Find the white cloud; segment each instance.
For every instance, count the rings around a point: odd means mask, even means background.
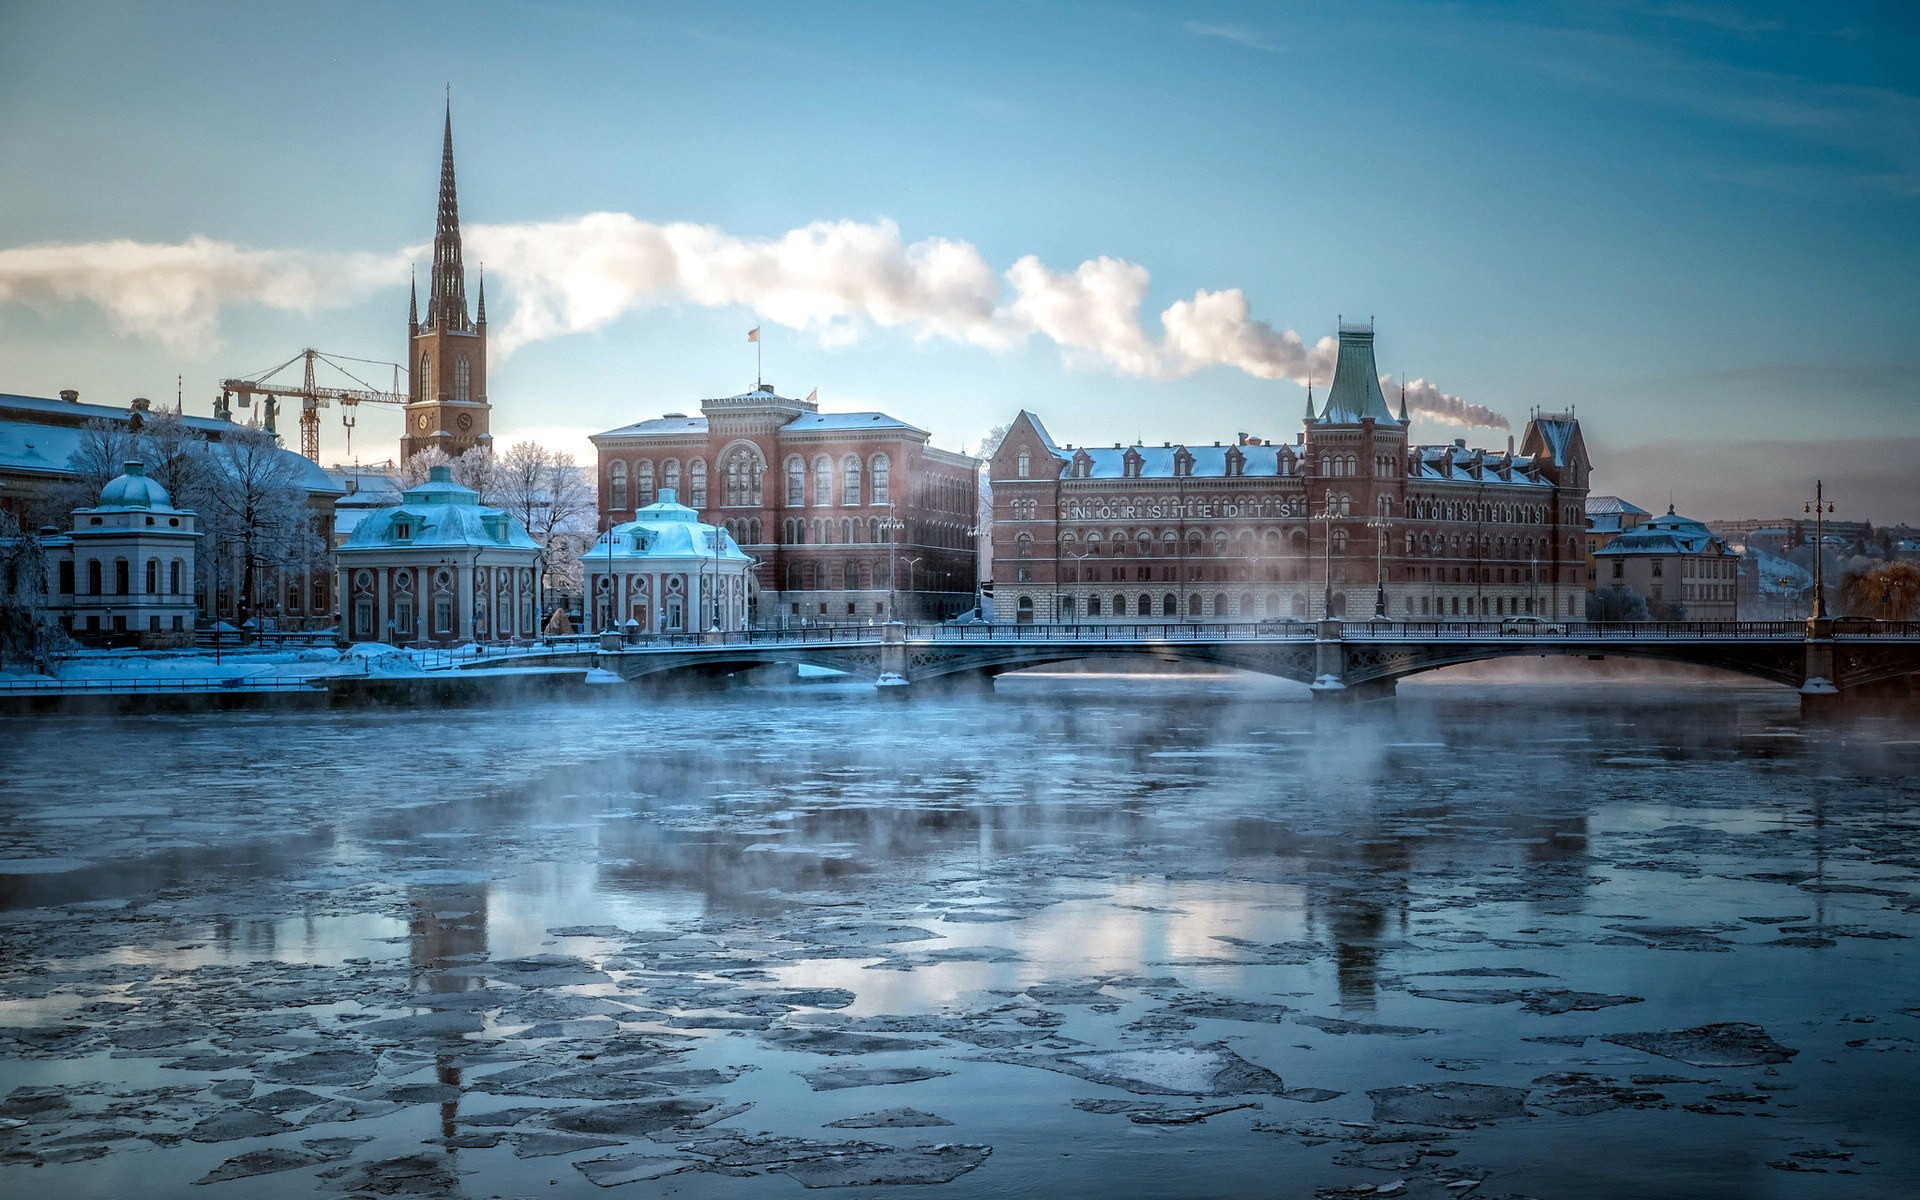
[[[1329,337],[1308,348],[1299,334],[1254,317],[1241,289],[1200,290],[1160,311],[1157,331],[1143,313],[1152,280],[1145,266],[1102,255],[1060,272],[1027,255],[997,274],[973,244],[939,237],[907,243],[892,220],[815,222],[770,239],[742,238],[705,224],[652,224],[625,213],[600,212],[562,221],[470,227],[468,255],[484,263],[494,288],[495,350],[502,357],[534,342],[601,329],[633,311],[670,305],[745,309],[753,319],[809,333],[828,344],[845,344],[877,328],[1002,352],[1039,336],[1059,347],[1068,366],[1154,380],[1178,379],[1222,365],[1262,379],[1330,380],[1336,347]],[[301,313],[358,302],[378,289],[397,285],[411,253],[329,255],[253,250],[196,236],[176,245],[120,241],[0,250],[0,300],[48,306],[82,301],[102,309],[117,329],[182,349],[204,349],[214,341],[223,309],[251,304]],[[1410,408],[1444,422],[1505,428],[1502,416],[1416,380],[1407,389]]]

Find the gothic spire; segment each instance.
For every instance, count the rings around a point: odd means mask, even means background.
[[[1403,378],[1400,384],[1400,403],[1398,417],[1399,422],[1403,425],[1409,425],[1409,419],[1406,398],[1406,385]]]
[[[428,327],[464,331],[471,329],[466,301],[461,241],[456,190],[450,103],[449,99],[445,119],[442,166],[427,318]]]
[[[485,301],[484,280],[484,264],[478,269],[477,276],[478,289],[476,317],[476,325],[485,325],[487,321]]]
[[[417,277],[417,269],[410,269],[410,294],[408,323],[411,331],[417,331],[418,326]]]

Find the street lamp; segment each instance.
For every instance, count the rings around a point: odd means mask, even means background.
[[[1834,504],[1824,500],[1823,480],[1816,480],[1816,500],[1805,505],[1804,511],[1816,516],[1815,561],[1814,592],[1810,620],[1821,620],[1827,618],[1824,577],[1824,516],[1834,511]]]
[[[1387,536],[1392,527],[1391,521],[1384,517],[1375,517],[1367,521],[1367,527],[1377,533],[1376,598],[1374,616],[1376,620],[1388,620],[1387,603],[1384,587],[1384,551],[1386,547]]]
[[[899,560],[907,564],[909,568],[909,598],[915,594],[914,578],[914,570],[918,563],[924,560],[924,556],[901,557]]]
[[[888,503],[888,517],[879,526],[887,538],[889,547],[889,594],[888,617],[889,622],[899,621],[897,589],[898,535],[904,524],[897,517],[894,504]]]
[[[1091,556],[1096,552],[1090,549],[1086,551],[1068,551],[1067,556],[1076,560],[1074,580],[1077,583],[1082,582],[1083,560]],[[1060,617],[1060,602],[1059,583],[1056,577],[1053,594],[1053,619],[1058,624]],[[1082,614],[1076,613],[1076,623],[1080,618]]]
[[[1324,583],[1322,620],[1332,620],[1333,595],[1331,585],[1331,561],[1333,522],[1337,515],[1334,498],[1330,492],[1325,498],[1323,512],[1316,518],[1324,523],[1323,542],[1323,555]]]

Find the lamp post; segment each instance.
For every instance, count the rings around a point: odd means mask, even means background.
[[[1093,555],[1093,550],[1067,552],[1069,557],[1075,560],[1075,583],[1082,582],[1080,577],[1084,569],[1082,565],[1084,559]],[[1058,580],[1056,579],[1053,596],[1053,619],[1058,624],[1060,617],[1060,597]],[[1076,612],[1076,623],[1084,615]]]
[[[1377,517],[1368,520],[1367,527],[1377,533],[1376,592],[1374,618],[1378,620],[1388,620],[1387,603],[1384,587],[1384,553],[1388,533],[1391,528],[1391,521],[1384,517]]]
[[[1529,614],[1539,616],[1538,593],[1538,558],[1536,554],[1530,558],[1529,591]]]
[[[916,593],[914,575],[915,568],[919,562],[924,561],[924,556],[909,556],[900,558],[899,561],[903,562],[909,567],[909,584],[908,593],[910,598]]]
[[[898,520],[894,504],[888,503],[888,517],[881,524],[881,528],[887,537],[889,549],[889,588],[888,621],[899,621],[897,586],[898,543],[898,533],[904,525]]]
[[[1331,563],[1333,524],[1336,515],[1335,504],[1330,492],[1325,499],[1322,514],[1317,518],[1324,524],[1323,539],[1323,562],[1324,580],[1322,620],[1332,620],[1333,595],[1331,585]]]
[[[1810,620],[1823,620],[1828,616],[1825,600],[1824,567],[1824,516],[1835,511],[1832,502],[1824,501],[1824,482],[1816,479],[1816,499],[1805,505],[1805,512],[1810,513],[1816,517],[1814,590]]]

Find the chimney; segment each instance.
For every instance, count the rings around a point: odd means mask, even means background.
[[[75,404],[79,403],[79,392],[74,389],[64,389],[59,392],[59,397],[62,401]]]
[[[1508,441],[1507,454],[1510,460],[1514,456],[1515,450],[1515,441],[1514,436],[1510,433],[1508,437]]]

